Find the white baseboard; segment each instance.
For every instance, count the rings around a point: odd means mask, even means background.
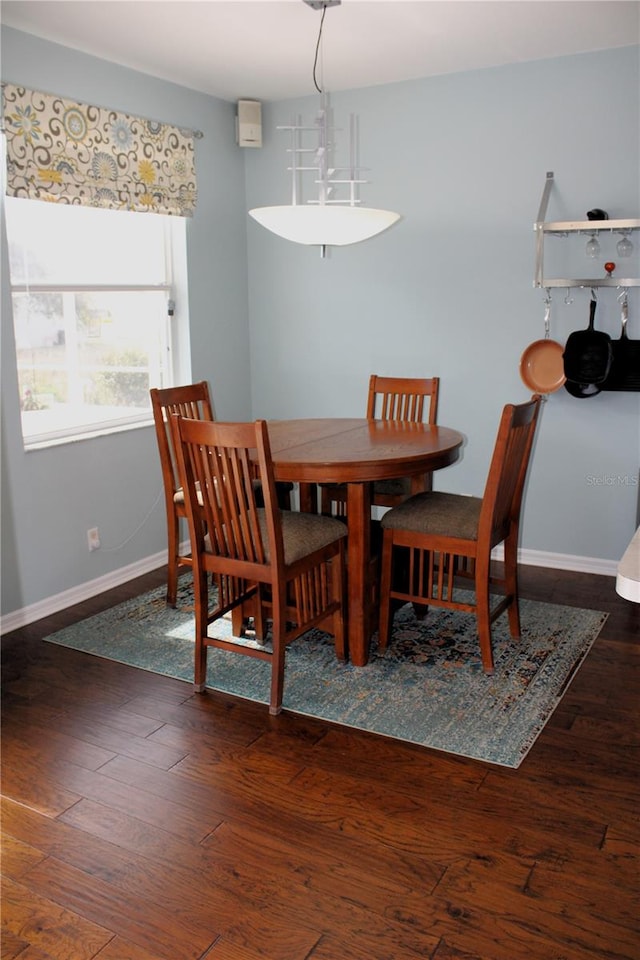
[[[0,625],[0,635],[27,625],[75,604],[81,602],[162,566],[167,562],[166,550],[99,578],[84,583],[64,592],[8,614],[2,618]],[[522,564],[616,577],[618,565],[616,561],[522,549],[518,558]],[[503,556],[502,548],[498,547],[493,554],[495,560],[501,560]]]
[[[618,561],[562,554],[526,549],[520,549],[519,554],[519,562],[524,565],[540,566],[553,569],[559,569],[616,577],[617,573]],[[503,549],[501,545],[494,550],[492,556],[497,560],[503,560]]]
[[[105,575],[72,588],[57,595],[47,598],[3,616],[0,625],[0,635],[27,625],[75,604],[91,598],[99,594],[159,568],[168,562],[166,550]]]

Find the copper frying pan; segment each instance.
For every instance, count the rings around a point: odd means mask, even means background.
[[[565,382],[563,359],[563,345],[551,339],[541,339],[530,344],[522,354],[520,362],[520,375],[524,384],[535,393],[547,394],[557,391]]]
[[[533,342],[526,348],[521,357],[520,364],[520,375],[523,382],[534,393],[546,394],[554,392],[564,384],[566,379],[564,372],[563,355],[563,345],[549,338],[550,298],[547,297],[545,315],[545,338]]]

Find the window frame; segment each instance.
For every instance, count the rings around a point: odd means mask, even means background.
[[[12,327],[15,335],[13,300],[14,294],[61,294],[151,292],[165,294],[164,327],[159,332],[161,351],[166,351],[166,357],[158,355],[160,375],[158,382],[150,382],[150,386],[164,387],[191,380],[188,305],[187,250],[187,218],[139,212],[138,217],[161,217],[163,223],[164,281],[160,283],[137,284],[115,283],[63,283],[31,281],[14,283],[9,270],[8,280],[12,309]],[[149,408],[136,414],[72,425],[25,436],[22,409],[20,411],[20,425],[25,452],[56,446],[153,425],[153,414],[149,400]],[[9,227],[6,212],[6,202],[35,204],[43,201],[21,198],[3,197],[5,208],[4,222],[9,242]],[[14,338],[14,361],[18,372],[18,345]]]

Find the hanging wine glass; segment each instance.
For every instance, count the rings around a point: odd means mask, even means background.
[[[591,237],[587,242],[585,250],[587,257],[594,259],[600,254],[600,245],[596,236],[594,232]]]
[[[622,237],[618,242],[616,247],[618,254],[621,258],[630,258],[633,252],[633,244],[628,236],[628,230],[622,230]]]

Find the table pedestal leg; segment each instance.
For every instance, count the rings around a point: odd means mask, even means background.
[[[368,661],[372,614],[371,607],[370,559],[371,545],[370,523],[371,517],[371,485],[367,483],[349,483],[347,490],[347,514],[349,531],[347,549],[348,599],[348,632],[350,661],[357,666],[364,666]]]
[[[311,483],[301,482],[299,485],[299,495],[300,511],[308,513],[317,513],[317,498],[318,496],[316,483]]]

